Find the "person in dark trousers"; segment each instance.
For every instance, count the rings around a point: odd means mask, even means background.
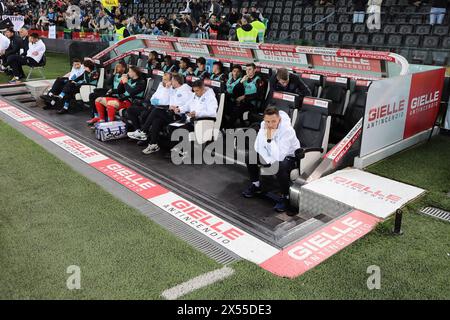
[[[5,51],[3,56],[0,56],[0,60],[2,61],[2,66],[1,64],[0,69],[3,71],[8,65],[8,57],[12,56],[13,55],[19,55],[20,53],[21,44],[22,40],[19,36],[15,34],[15,32],[13,28],[8,28],[5,32],[5,36],[9,39],[10,43],[8,48]]]
[[[12,84],[15,83],[25,76],[22,66],[27,65],[32,67],[37,66],[42,62],[42,59],[45,59],[46,46],[37,33],[32,33],[29,37],[28,49],[25,56],[18,54],[10,56],[7,62],[12,70],[13,78],[8,82]]]
[[[69,81],[73,81],[80,77],[85,71],[84,67],[80,59],[75,58],[72,62],[72,69],[67,77],[58,77],[54,82],[51,88],[47,93],[48,94],[41,95],[41,99],[47,102],[43,109],[49,109],[53,107],[56,103],[51,104],[55,96],[60,95],[64,87]]]
[[[228,126],[231,128],[235,127],[237,119],[242,119],[243,115],[247,111],[251,113],[257,113],[260,106],[259,104],[262,103],[263,89],[263,82],[261,78],[257,73],[256,66],[253,62],[246,65],[246,75],[241,79],[239,84],[233,89],[242,94],[235,99],[235,103],[228,108],[232,108],[227,112],[230,117]]]
[[[90,119],[94,122],[106,122],[106,114],[108,117],[108,121],[114,121],[116,112],[124,109],[128,109],[133,103],[140,104],[143,102],[144,95],[146,87],[146,81],[140,70],[135,66],[130,66],[127,74],[122,74],[121,80],[116,89],[110,89],[110,96],[98,98],[95,104],[98,115],[98,119]]]
[[[68,113],[71,101],[75,100],[75,95],[79,92],[82,85],[97,85],[97,83],[99,76],[98,72],[95,69],[95,65],[93,61],[89,60],[85,60],[83,63],[84,67],[84,73],[77,78],[73,80],[69,80],[64,86],[62,92],[52,100],[51,104],[59,106],[62,105],[62,107],[58,112],[58,114],[63,114]]]
[[[123,61],[119,61],[116,65],[112,74],[106,79],[104,88],[96,88],[93,93],[90,94],[89,98],[89,102],[92,109],[92,119],[88,120],[87,123],[89,125],[95,124],[99,116],[96,109],[95,103],[98,99],[107,95],[110,90],[117,90],[123,75],[127,72],[127,64]]]
[[[309,87],[304,83],[302,79],[292,74],[285,68],[279,68],[274,78],[271,79],[270,84],[270,88],[269,93],[267,99],[267,104],[270,104],[274,92],[278,91],[283,92],[293,93],[299,95],[301,100],[306,96],[312,96],[312,93]]]
[[[165,73],[162,78],[162,80],[159,84],[157,89],[150,98],[149,105],[147,101],[143,104],[133,104],[127,111],[127,122],[131,124],[135,131],[130,131],[127,133],[128,137],[135,140],[144,141],[148,140],[148,132],[150,128],[152,120],[148,119],[155,108],[167,108],[170,103],[170,98],[172,90],[172,73]]]
[[[182,76],[178,74],[174,74],[172,77],[172,92],[170,95],[169,108],[154,108],[144,124],[144,129],[148,134],[148,147],[142,151],[145,154],[151,154],[160,150],[159,142],[160,144],[160,132],[171,123],[179,119],[179,116],[175,115],[174,111],[177,108],[182,108],[191,101],[193,96],[192,89],[189,85],[185,84]]]
[[[288,210],[290,182],[290,174],[296,165],[295,154],[296,150],[300,148],[300,143],[292,126],[289,116],[284,112],[270,106],[264,111],[264,119],[261,124],[261,128],[258,132],[253,151],[257,153],[256,157],[247,156],[246,164],[251,182],[250,186],[241,193],[245,198],[251,198],[262,192],[260,177],[260,166],[269,166],[276,171],[276,177],[280,187],[281,195],[273,209],[278,212],[284,212]]]

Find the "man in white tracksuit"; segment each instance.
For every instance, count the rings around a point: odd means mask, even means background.
[[[281,190],[281,196],[274,208],[277,212],[283,212],[287,210],[290,184],[290,172],[296,167],[295,151],[300,148],[300,143],[292,126],[289,116],[284,111],[279,111],[274,107],[267,107],[264,113],[264,120],[261,124],[261,128],[258,133],[254,146],[255,150],[259,156],[257,163],[249,163],[249,159],[247,159],[247,167],[252,184],[241,194],[246,198],[250,198],[261,192],[260,177],[260,170],[259,165],[270,165],[274,167],[278,166],[278,170],[276,174]]]
[[[179,74],[173,73],[171,82],[172,88],[171,88],[169,100],[167,104],[167,108],[154,107],[149,117],[151,122],[152,123],[147,124],[147,120],[145,126],[149,126],[148,137],[148,147],[142,151],[145,154],[150,154],[160,150],[159,141],[160,133],[163,129],[165,127],[176,120],[175,110],[185,108],[192,100],[194,95],[190,86],[184,83],[184,78]]]

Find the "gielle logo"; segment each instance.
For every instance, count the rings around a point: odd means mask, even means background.
[[[335,176],[328,180],[338,185],[343,186],[369,196],[377,198],[380,200],[389,202],[393,203],[397,203],[398,201],[402,200],[402,197],[373,187],[341,176]]]

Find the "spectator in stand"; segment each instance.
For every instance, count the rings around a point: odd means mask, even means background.
[[[266,25],[259,20],[255,18],[253,17],[255,16],[250,16],[252,20],[251,24],[258,32],[258,42],[263,43],[264,41],[266,30]]]
[[[172,30],[172,28],[169,22],[166,17],[162,16],[157,20],[156,25],[156,27],[161,31],[166,34],[171,32]]]
[[[209,23],[209,27],[208,31],[209,35],[209,39],[214,39],[214,40],[218,39],[219,29],[220,25],[218,21],[217,20],[217,16],[213,14],[213,15],[210,16]]]
[[[100,10],[98,14],[97,21],[98,29],[100,33],[103,42],[104,41],[110,41],[112,37],[111,36],[112,32],[114,29],[114,27],[108,15],[107,16],[104,10]]]
[[[251,21],[252,23],[252,19],[250,15],[244,15],[241,19],[241,27],[237,29],[237,38],[239,42],[249,42],[256,43],[259,36],[259,30],[252,26]]]
[[[195,33],[196,33],[198,38],[205,39],[209,37],[208,31],[209,29],[209,24],[206,19],[206,16],[202,15],[200,18],[199,22],[197,24],[197,28],[196,26]]]
[[[119,41],[131,35],[130,34],[130,33],[126,26],[127,25],[127,21],[128,19],[124,16],[120,16],[116,18],[115,23],[115,41]]]
[[[448,0],[432,0],[431,2],[430,17],[430,23],[431,25],[438,24],[442,24],[444,19],[449,2]]]
[[[354,9],[353,16],[353,22],[354,24],[359,23],[364,23],[365,17],[365,11],[367,3],[367,0],[352,0],[353,2],[353,11]]]
[[[190,3],[191,15],[192,17],[197,24],[200,20],[200,16],[201,18],[203,10],[202,3],[199,1],[201,0],[194,0]]]
[[[209,11],[209,16],[215,15],[216,17],[220,15],[222,11],[222,7],[221,6],[218,2],[217,0],[211,0],[211,5]]]
[[[48,15],[46,15],[45,10],[40,10],[39,15],[39,19],[38,19],[36,27],[40,30],[46,30],[49,24]]]
[[[258,20],[262,22],[264,19],[264,17],[263,17],[261,12],[254,6],[253,5],[250,9],[250,10],[249,14],[256,20]]]
[[[220,19],[218,33],[218,40],[229,40],[229,35],[231,27],[230,23],[227,20],[226,16],[222,16]]]
[[[368,30],[380,30],[381,28],[381,10],[382,0],[368,0],[367,5],[367,11],[368,17],[366,22]]]
[[[237,8],[233,7],[230,12],[228,16],[228,20],[231,25],[234,26],[238,23],[241,18],[241,14],[239,13]]]

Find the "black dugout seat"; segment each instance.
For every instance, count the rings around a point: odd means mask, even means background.
[[[297,150],[295,155],[298,161],[298,167],[291,172],[291,179],[295,180],[300,176],[304,178],[311,174],[327,151],[331,122],[331,118],[329,114],[328,109],[331,104],[330,100],[311,97],[305,97],[294,126],[294,129],[299,140],[301,148]]]
[[[322,86],[323,82],[323,78],[322,75],[303,73],[305,74],[301,74],[301,78],[305,84],[309,87],[314,97],[321,97],[322,91],[323,90]]]
[[[329,113],[333,115],[344,115],[346,109],[348,104],[350,93],[350,82],[348,78],[340,77],[326,77],[325,79],[323,92],[321,97],[332,101],[329,107]]]
[[[279,110],[286,112],[289,116],[293,125],[296,120],[298,114],[298,110],[300,107],[300,98],[298,94],[296,94],[285,92],[274,92],[272,98],[269,102],[269,105],[274,106]]]

